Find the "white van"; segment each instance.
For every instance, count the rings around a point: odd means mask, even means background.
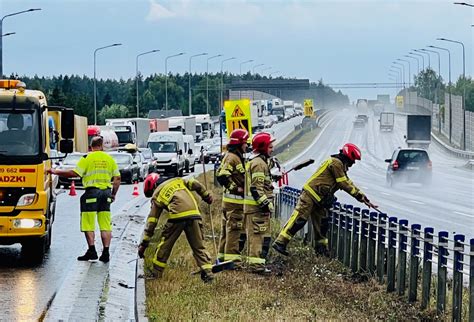
[[[157,160],[156,164],[157,164],[156,168],[157,172],[166,176],[182,176],[185,169],[185,156],[184,135],[180,132],[167,131],[169,132],[155,132],[150,134],[148,141],[148,146],[152,151],[154,156]]]
[[[185,169],[187,173],[194,172],[195,166],[196,161],[199,161],[197,154],[198,151],[196,151],[194,139],[192,135],[184,135],[184,142],[185,150],[184,148],[185,162]]]

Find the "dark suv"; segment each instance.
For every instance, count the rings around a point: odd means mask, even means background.
[[[392,186],[400,182],[409,182],[407,183],[415,182],[430,185],[432,180],[432,163],[426,150],[413,148],[399,148],[393,152],[392,159],[387,159],[384,161],[389,163],[387,170],[386,178],[388,186]]]

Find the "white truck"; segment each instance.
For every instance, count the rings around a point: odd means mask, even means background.
[[[169,121],[169,131],[175,131],[180,132],[184,135],[192,135],[197,143],[201,138],[198,137],[196,140],[196,117],[194,116],[177,116],[175,117],[171,117],[167,118]]]
[[[358,99],[356,104],[357,116],[358,119],[363,119],[366,123],[368,120],[368,100],[366,99]]]
[[[395,116],[395,114],[390,112],[381,112],[380,115],[379,122],[380,130],[382,131],[386,130],[391,131],[393,131]]]
[[[153,155],[156,159],[156,168],[157,172],[165,176],[182,176],[185,169],[185,152],[184,137],[181,132],[171,131],[159,132],[151,133],[148,140],[148,148],[152,149]]]
[[[302,116],[304,114],[303,105],[300,103],[294,103],[294,109],[297,115]]]
[[[283,101],[283,105],[285,110],[285,115],[286,119],[289,119],[297,115],[296,114],[294,107],[294,101],[289,100],[287,101]]]
[[[120,119],[106,119],[106,126],[110,127],[114,130],[117,135],[119,142],[120,147],[124,146],[129,143],[134,144],[139,148],[143,148],[147,146],[148,138],[150,134],[150,120],[143,118],[124,118]]]
[[[209,114],[196,114],[198,115],[193,115],[196,119],[196,123],[197,125],[201,125],[202,135],[201,139],[211,138],[212,134],[213,131],[211,118]]]

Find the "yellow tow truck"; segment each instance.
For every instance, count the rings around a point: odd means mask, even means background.
[[[32,264],[37,264],[41,263],[51,244],[52,229],[55,216],[56,200],[56,195],[51,175],[46,174],[45,170],[49,169],[52,163],[50,158],[51,140],[55,140],[61,153],[69,153],[73,151],[74,143],[74,113],[72,109],[61,107],[48,107],[45,95],[40,91],[26,89],[25,84],[18,80],[0,80],[0,245],[9,245],[21,242],[23,259]],[[49,123],[49,117],[52,112],[58,113],[60,120],[58,128],[52,129]]]

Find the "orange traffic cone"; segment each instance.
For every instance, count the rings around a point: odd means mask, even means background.
[[[72,181],[70,188],[70,189],[69,195],[71,196],[75,196],[77,195],[75,187],[75,181]]]
[[[139,196],[138,183],[139,182],[135,182],[133,191],[132,195],[135,196]]]

